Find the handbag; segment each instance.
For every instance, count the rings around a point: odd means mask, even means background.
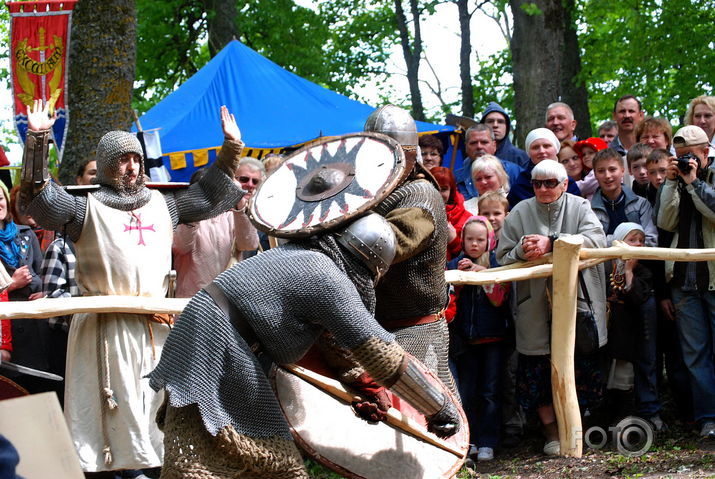
[[[581,271],[579,271],[579,281],[586,301],[588,306],[588,310],[582,311],[577,311],[575,329],[575,354],[580,356],[592,354],[598,350],[599,344],[598,330],[589,293],[587,288]]]

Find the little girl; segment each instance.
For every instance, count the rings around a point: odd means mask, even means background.
[[[504,359],[503,342],[508,330],[509,314],[507,298],[510,284],[494,284],[482,286],[465,285],[455,288],[456,302],[456,317],[450,325],[451,335],[450,353],[457,376],[458,386],[470,427],[472,447],[469,452],[472,456],[476,445],[477,461],[492,460],[498,442],[501,419],[501,373]],[[458,269],[464,271],[478,271],[497,266],[494,250],[496,244],[493,229],[489,221],[484,216],[472,216],[465,224],[462,231],[462,253],[448,264],[448,269]]]

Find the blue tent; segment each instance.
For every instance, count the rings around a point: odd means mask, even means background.
[[[183,84],[140,118],[144,130],[159,128],[165,166],[170,170],[173,181],[187,181],[196,168],[212,161],[223,140],[220,124],[219,107],[225,104],[235,116],[247,148],[244,153],[249,156],[261,157],[271,151],[277,152],[287,147],[295,146],[322,136],[331,136],[362,131],[364,122],[374,108],[331,91],[306,80],[280,67],[238,41],[234,40],[200,70]],[[418,131],[442,132],[451,131],[453,127],[418,122]]]

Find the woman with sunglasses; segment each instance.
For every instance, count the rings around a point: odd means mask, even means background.
[[[559,141],[555,135],[551,130],[544,128],[538,128],[529,132],[525,140],[525,147],[531,161],[527,166],[519,175],[509,191],[508,198],[510,204],[510,208],[512,208],[521,201],[534,197],[534,190],[531,183],[532,175],[532,171],[536,165],[546,159],[558,161],[558,156],[561,146]],[[569,193],[580,196],[580,192],[574,180],[569,178],[567,189]]]
[[[581,234],[584,238],[584,248],[606,247],[606,238],[600,222],[591,209],[588,200],[567,192],[568,178],[565,168],[555,160],[543,159],[531,171],[531,183],[535,196],[516,205],[505,219],[496,255],[502,265],[523,261],[535,260],[551,252],[554,241],[561,235]],[[520,404],[528,414],[536,412],[543,426],[546,442],[543,450],[546,455],[555,455],[559,453],[558,429],[551,395],[550,358],[551,278],[516,282],[516,348],[519,353],[517,373],[517,396]],[[582,412],[596,406],[602,396],[602,381],[597,353],[575,357],[577,391]],[[581,271],[597,325],[600,347],[606,344],[606,288],[603,264]],[[578,298],[578,310],[589,309],[585,294],[580,290]]]

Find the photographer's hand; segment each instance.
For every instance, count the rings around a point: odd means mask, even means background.
[[[679,171],[680,176],[687,185],[691,184],[697,177],[697,173],[699,166],[698,160],[691,158],[689,161],[690,169],[688,173],[684,173]]]
[[[679,177],[680,171],[677,165],[677,158],[672,155],[669,159],[669,163],[666,170],[666,178],[670,180],[675,180]]]

